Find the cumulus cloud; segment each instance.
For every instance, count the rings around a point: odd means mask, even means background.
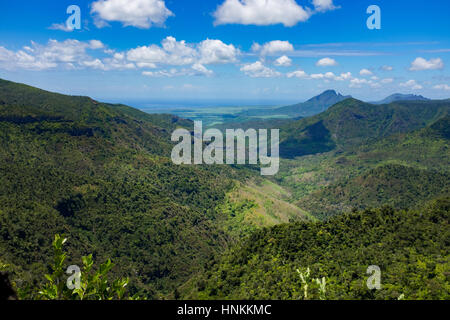
[[[158,64],[175,65],[182,65],[193,64],[195,61],[197,53],[195,49],[187,45],[185,41],[178,41],[173,37],[169,36],[162,41],[162,45],[160,46],[153,44],[149,46],[142,46],[132,49],[127,52],[127,58],[128,60],[136,63],[138,67],[145,67]]]
[[[297,23],[307,21],[311,15],[311,11],[297,4],[295,0],[225,0],[218,8],[214,14],[216,25],[227,24],[260,25],[258,26],[267,25],[282,24],[287,27],[291,27],[297,24]]]
[[[103,45],[99,40],[94,40],[86,42],[70,39],[61,42],[50,39],[46,45],[42,45],[34,42],[32,42],[31,46],[27,46],[22,49],[17,51],[12,51],[0,46],[0,67],[4,69],[15,69],[38,70],[43,70],[55,68],[59,66],[71,69],[78,67],[91,67],[100,68],[99,63],[87,53],[88,48],[95,50],[103,47]]]
[[[369,70],[367,69],[362,69],[361,71],[360,69],[360,75],[363,76],[370,76],[374,74]]]
[[[254,78],[263,78],[276,77],[281,75],[280,73],[268,67],[264,66],[262,62],[261,61],[257,61],[257,62],[251,64],[247,64],[243,66],[240,70],[246,74],[248,76]]]
[[[416,80],[409,80],[403,83],[400,83],[400,86],[405,88],[409,88],[414,90],[418,90],[423,89],[423,86],[419,84],[418,84]]]
[[[307,79],[309,77],[307,73],[305,71],[301,70],[298,70],[291,72],[286,75],[289,78],[294,78]]]
[[[286,74],[287,77],[290,78],[296,77],[297,78],[313,80],[338,81],[342,81],[351,80],[352,76],[351,72],[342,73],[339,75],[337,75],[332,72],[322,73],[318,73],[309,75],[305,72],[302,70],[296,70],[298,71],[291,72]]]
[[[162,40],[160,45],[155,44],[137,47],[123,52],[118,52],[105,46],[100,40],[81,41],[69,39],[62,42],[55,40],[50,40],[47,44],[43,45],[32,42],[31,46],[26,46],[16,52],[0,46],[0,68],[11,70],[15,69],[38,70],[43,70],[55,68],[76,69],[91,69],[107,71],[111,70],[154,69],[145,71],[147,76],[166,76],[170,77],[184,75],[198,75],[209,76],[213,75],[213,71],[207,68],[207,65],[227,63],[233,63],[238,62],[239,50],[230,44],[226,44],[219,40],[208,39],[196,44],[189,44],[184,41],[178,41],[173,37],[169,36]],[[170,68],[172,67],[184,67],[182,68]]]
[[[104,27],[107,21],[115,21],[120,22],[125,26],[132,26],[147,29],[154,25],[159,26],[164,24],[168,17],[173,16],[173,14],[166,6],[164,1],[160,0],[100,0],[92,3],[91,13],[96,14],[96,25],[99,27]]]
[[[197,63],[192,66],[192,69],[198,73],[200,75],[202,75],[211,76],[213,73],[214,72],[208,69],[203,65],[199,63]]]
[[[48,27],[49,30],[58,30],[66,32],[72,32],[75,30],[72,28],[68,28],[66,23],[55,23]]]
[[[288,57],[285,55],[282,56],[275,60],[274,64],[277,66],[284,67],[288,67],[292,65],[292,60]]]
[[[101,41],[97,40],[91,40],[90,42],[89,40],[89,45],[90,49],[101,49],[105,47],[105,46]]]
[[[337,63],[334,59],[330,58],[323,58],[318,61],[317,60],[316,66],[322,67],[335,66],[337,65]]]
[[[338,81],[350,80],[352,77],[351,73],[349,72],[345,73],[341,73],[341,75],[336,75],[332,72],[328,72],[323,74],[321,73],[315,74],[311,74],[311,76],[309,76],[313,79],[322,79]]]
[[[142,71],[142,75],[149,77],[166,77],[173,78],[171,77],[190,76],[211,76],[214,72],[202,65],[196,63],[189,68],[185,68],[179,69],[175,68],[152,71]]]
[[[323,12],[337,9],[340,7],[338,7],[333,4],[333,0],[313,0],[312,2],[314,6],[316,11],[321,12]]]
[[[393,83],[394,81],[394,79],[392,78],[384,78],[386,79],[382,79],[381,82],[382,84],[386,84]]]
[[[441,58],[438,58],[427,60],[421,57],[418,57],[413,61],[409,70],[412,71],[433,70],[442,69],[444,68],[444,64]]]
[[[199,52],[200,58],[199,62],[203,64],[214,64],[229,63],[236,62],[239,51],[233,44],[228,45],[219,40],[212,40],[208,39],[201,42],[199,46]]]
[[[219,40],[208,39],[203,41],[198,45],[188,44],[184,41],[178,41],[173,37],[169,36],[163,40],[161,46],[155,45],[137,47],[128,51],[127,56],[128,60],[136,63],[138,67],[144,68],[149,66],[164,65],[169,65],[178,66],[196,64],[202,65],[228,63],[236,62],[240,51],[232,45],[228,45]]]
[[[257,52],[258,52],[263,56],[280,54],[281,53],[291,52],[295,50],[292,44],[288,41],[275,40],[266,43],[262,45],[255,43],[252,46],[252,51]]]
[[[450,86],[446,84],[438,84],[440,85],[435,85],[433,88],[433,89],[440,90],[450,91]]]
[[[393,67],[388,65],[385,65],[381,67],[381,70],[386,71],[392,71],[393,69]]]

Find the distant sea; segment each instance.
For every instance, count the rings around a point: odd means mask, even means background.
[[[256,107],[279,106],[291,105],[300,102],[293,100],[247,100],[243,99],[225,100],[175,100],[171,101],[165,100],[158,100],[152,101],[146,100],[120,99],[103,99],[99,100],[111,103],[118,103],[127,105],[149,113],[157,113],[166,112],[174,110],[183,110],[218,107]]]

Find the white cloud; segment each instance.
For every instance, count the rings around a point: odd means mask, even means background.
[[[132,62],[128,61],[126,58],[126,54],[124,53],[117,53],[113,51],[108,51],[108,52],[111,56],[112,57],[105,58],[103,62],[104,62],[105,66],[105,70],[126,70],[135,69],[136,65]],[[156,67],[156,65],[151,66],[149,63],[147,67]],[[141,64],[139,67],[143,67]]]
[[[416,80],[409,80],[403,83],[400,83],[401,88],[402,87],[409,88],[414,90],[418,90],[423,89],[423,86],[419,84],[418,84]]]
[[[384,78],[386,79],[382,79],[381,82],[383,84],[388,84],[393,82],[395,80],[392,78]]]
[[[68,28],[66,23],[55,23],[48,27],[49,30],[58,30],[66,32],[72,32],[75,30],[72,28]]]
[[[370,76],[374,74],[369,70],[367,69],[362,69],[361,71],[360,69],[360,75],[363,76]]]
[[[340,73],[342,74],[335,79],[336,80],[341,81],[345,80],[349,80],[352,79],[352,75],[351,72],[346,72],[348,73]]]
[[[388,65],[385,65],[380,68],[384,71],[392,71],[393,69],[393,67]]]
[[[218,8],[214,15],[216,25],[225,24],[262,25],[267,25],[282,24],[287,27],[293,26],[300,22],[306,21],[310,18],[311,14],[310,10],[304,8],[297,4],[295,0],[225,0]]]
[[[169,70],[148,71],[146,71],[142,72],[142,75],[150,77],[173,77],[186,75],[185,72],[173,68]]]
[[[199,62],[203,64],[211,64],[232,63],[237,61],[237,57],[239,53],[239,50],[235,48],[233,44],[228,45],[219,40],[212,40],[208,39],[201,42],[199,46],[199,52],[200,58]]]
[[[191,76],[205,76],[203,75],[209,76],[213,74],[212,71],[207,69],[203,66],[198,64],[194,64],[191,68],[185,68],[179,69],[175,68],[158,70],[154,71],[142,71],[142,75],[150,77],[166,77],[170,78],[174,77]]]
[[[350,83],[349,87],[354,88],[361,88],[363,84],[369,84],[369,81],[367,79],[353,78],[350,82]]]
[[[246,74],[248,76],[254,78],[263,78],[276,77],[281,75],[280,73],[274,70],[263,65],[261,61],[257,61],[257,62],[251,64],[247,64],[243,66],[240,70]]]
[[[194,71],[198,72],[198,74],[209,76],[213,74],[213,71],[212,71],[208,69],[204,66],[201,64],[197,63],[193,65],[192,68]]]
[[[99,64],[91,56],[87,54],[87,49],[99,49],[101,42],[97,40],[93,40],[85,42],[69,39],[62,42],[55,40],[49,40],[46,45],[42,45],[32,42],[32,45],[24,47],[23,50],[12,51],[0,46],[0,67],[4,69],[15,69],[38,70],[43,70],[55,68],[59,66],[72,69],[78,67],[93,67],[98,68]]]
[[[338,64],[334,59],[330,58],[321,58],[316,64],[316,66],[322,67],[335,66]]]
[[[290,78],[296,77],[297,78],[313,80],[324,80],[327,84],[331,81],[342,81],[351,80],[352,76],[351,72],[342,73],[339,75],[334,74],[333,72],[321,73],[313,74],[309,75],[305,72],[302,70],[298,70],[286,74],[287,77]]]
[[[325,78],[324,74],[320,73],[318,74],[311,74],[310,77],[312,79],[323,79]]]
[[[450,91],[450,86],[446,84],[438,84],[440,85],[435,85],[433,88],[433,89],[440,90]]]
[[[95,59],[93,60],[87,61],[83,61],[80,63],[84,66],[95,69],[100,69],[105,70],[106,68],[102,61],[99,59]]]
[[[212,64],[231,63],[236,62],[239,54],[239,50],[235,48],[232,44],[228,45],[219,40],[206,39],[196,46],[188,44],[184,41],[178,41],[173,37],[167,37],[162,42],[162,46],[154,45],[138,47],[127,52],[127,56],[128,60],[135,62],[138,66],[143,68],[149,66],[154,68],[157,65],[172,65],[176,66],[197,64],[205,65]]]
[[[339,74],[341,75],[336,75],[332,72],[329,72],[325,73],[312,74],[308,77],[311,79],[318,80],[324,79],[325,80],[331,81],[329,80],[339,81],[343,81],[352,79],[352,75],[350,72],[344,73]]]
[[[292,65],[292,60],[288,57],[285,55],[282,56],[275,60],[274,64],[277,66],[284,67],[288,67]]]
[[[303,79],[307,79],[309,77],[307,73],[305,71],[301,70],[296,70],[298,71],[294,71],[289,73],[288,72],[286,76],[289,78],[293,78],[294,77]]]
[[[258,52],[263,56],[271,55],[275,55],[281,53],[291,52],[295,50],[294,49],[293,45],[289,42],[287,41],[275,40],[269,42],[262,45],[255,43],[252,45],[252,51],[257,52]]]
[[[90,49],[95,49],[93,50],[100,49],[101,49],[105,47],[105,46],[101,41],[97,40],[91,40],[90,42],[89,40],[89,45]]]
[[[160,0],[100,0],[92,3],[91,13],[97,14],[96,23],[98,27],[104,26],[106,21],[116,21],[120,22],[125,26],[132,26],[147,29],[154,25],[159,26],[163,25],[167,18],[174,15],[166,6],[164,1]]]
[[[441,58],[438,58],[427,60],[421,57],[418,57],[413,61],[409,70],[412,71],[433,70],[442,69],[444,68],[444,64]]]
[[[162,41],[162,46],[155,45],[153,44],[149,46],[143,46],[132,49],[127,52],[127,60],[134,62],[140,67],[153,66],[157,64],[172,65],[186,65],[196,63],[197,51],[193,48],[185,43],[185,41],[178,41],[173,37],[169,36]]]
[[[313,0],[312,2],[314,6],[316,11],[323,12],[337,9],[340,7],[338,7],[333,4],[333,0]]]
[[[219,40],[205,40],[198,44],[188,44],[184,41],[178,41],[172,37],[167,37],[158,45],[141,46],[124,52],[118,52],[107,47],[100,40],[80,41],[71,39],[61,42],[50,40],[45,46],[32,42],[32,46],[26,46],[17,51],[12,51],[0,46],[0,69],[14,70],[12,69],[42,70],[54,68],[77,69],[91,69],[107,71],[112,70],[129,70],[139,68],[156,69],[143,74],[149,76],[166,76],[170,77],[184,75],[212,76],[214,71],[207,69],[206,64],[235,63],[240,53],[232,44],[228,45]],[[171,68],[167,66],[190,66],[181,69]],[[169,70],[161,69],[165,67]]]

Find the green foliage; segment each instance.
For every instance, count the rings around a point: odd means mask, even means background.
[[[51,239],[55,234],[64,234],[71,239],[69,249],[75,262],[91,253],[99,260],[111,259],[116,263],[110,274],[117,278],[130,277],[129,289],[132,294],[138,293],[153,298],[163,297],[198,271],[211,256],[222,250],[230,237],[222,229],[222,220],[215,209],[233,185],[232,180],[244,178],[247,173],[223,166],[175,166],[167,156],[171,151],[170,133],[174,127],[187,125],[186,121],[167,115],[148,115],[129,107],[103,104],[86,97],[72,97],[50,93],[26,86],[0,80],[0,201],[2,208],[0,215],[0,258],[4,263],[14,265],[14,276],[25,297],[31,294],[31,289],[42,285],[42,276],[53,254]]]
[[[449,194],[449,161],[450,155],[449,140],[447,136],[449,117],[445,116],[427,127],[416,131],[393,135],[362,146],[358,146],[345,152],[334,151],[325,154],[311,155],[291,160],[282,159],[280,174],[276,177],[278,182],[293,193],[296,205],[323,219],[344,211],[389,205],[395,208],[417,208],[427,201]]]
[[[334,149],[339,150],[347,150],[374,140],[398,133],[403,133],[422,128],[449,114],[450,106],[449,101],[413,101],[395,102],[390,104],[374,105],[354,99],[347,99],[336,104],[323,113],[287,124],[281,128],[280,154],[287,158],[292,158],[305,155],[326,152]],[[321,127],[318,135],[307,133],[317,126]],[[317,145],[323,146],[317,149]]]
[[[305,298],[320,299],[395,299],[401,297],[408,299],[450,299],[450,255],[448,241],[450,237],[449,215],[450,211],[450,198],[431,202],[428,207],[419,211],[396,211],[390,208],[363,211],[336,216],[325,222],[310,223],[302,222],[277,226],[257,231],[239,245],[231,249],[207,272],[199,276],[195,286],[185,293],[184,298],[223,299],[301,299]],[[377,265],[381,268],[382,289],[373,291],[366,287],[366,271],[369,265]],[[309,266],[310,271],[301,269],[297,273],[298,266]],[[311,275],[318,276],[319,281],[311,279]]]
[[[108,280],[108,274],[111,270],[113,266],[112,262],[108,259],[105,263],[100,265],[96,271],[93,270],[93,259],[92,254],[82,257],[83,269],[80,275],[80,281],[78,289],[74,284],[74,289],[70,289],[66,280],[65,272],[66,268],[65,263],[67,256],[63,249],[63,245],[66,243],[67,239],[63,238],[59,235],[55,235],[53,243],[54,255],[54,261],[51,266],[52,274],[46,274],[45,277],[48,281],[38,293],[37,298],[45,300],[111,300],[115,299],[120,300],[126,298],[126,287],[129,283],[129,279],[119,279],[115,280],[110,284]],[[136,295],[130,299],[137,299]]]
[[[359,210],[389,205],[395,208],[411,208],[420,206],[423,203],[433,198],[444,196],[450,194],[450,174],[431,170],[421,170],[399,165],[390,164],[372,169],[352,179],[343,179],[332,185],[324,188],[300,200],[298,205],[315,214],[318,218],[323,219],[338,214],[342,211],[349,211],[353,208]]]
[[[191,128],[192,122],[168,115],[150,115],[126,106],[101,103],[86,97],[70,97],[0,80],[0,269],[8,271],[21,299],[124,299],[136,294],[150,299],[171,297],[178,298],[301,299],[305,298],[320,299],[449,299],[448,200],[439,201],[422,210],[366,209],[388,204],[399,209],[423,206],[424,201],[448,194],[449,140],[449,101],[397,102],[387,105],[375,106],[352,99],[341,102],[320,115],[297,121],[276,120],[269,125],[283,125],[281,152],[289,157],[302,156],[296,159],[282,160],[280,176],[273,179],[292,191],[286,197],[299,206],[289,203],[271,188],[263,192],[263,184],[237,190],[250,197],[226,198],[237,180],[245,181],[253,171],[227,166],[174,166],[169,158],[171,147],[170,134],[176,127]],[[383,289],[376,292],[365,289],[365,267],[378,264],[383,269]],[[264,224],[247,223],[249,215],[274,222],[302,219],[310,215],[301,208],[327,221],[294,223],[259,230]],[[64,281],[66,265],[73,265],[83,261],[81,288],[68,291]],[[48,241],[56,234],[63,234],[72,240],[66,244],[72,256],[66,256],[63,247],[65,240],[58,235],[53,242]],[[309,266],[312,279],[299,269],[305,281],[295,272],[300,266]],[[355,207],[364,211],[331,217]],[[267,126],[267,122],[256,120],[250,125]],[[105,263],[95,268],[92,257]],[[233,246],[239,238],[245,239]]]

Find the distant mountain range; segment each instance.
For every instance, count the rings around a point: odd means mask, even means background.
[[[398,101],[427,101],[431,100],[420,95],[408,94],[403,94],[397,93],[391,95],[384,99],[380,101],[374,102],[370,102],[373,104],[387,104]]]
[[[248,121],[248,117],[255,118],[267,119],[270,118],[284,118],[289,119],[310,117],[321,113],[327,110],[334,105],[347,99],[352,98],[350,95],[345,96],[333,90],[327,90],[322,93],[304,102],[296,104],[273,109],[253,109],[244,111],[236,115],[234,121],[241,122]],[[431,100],[420,95],[406,94],[395,93],[380,101],[372,102],[368,102],[376,105],[387,104],[400,101],[429,101]]]

